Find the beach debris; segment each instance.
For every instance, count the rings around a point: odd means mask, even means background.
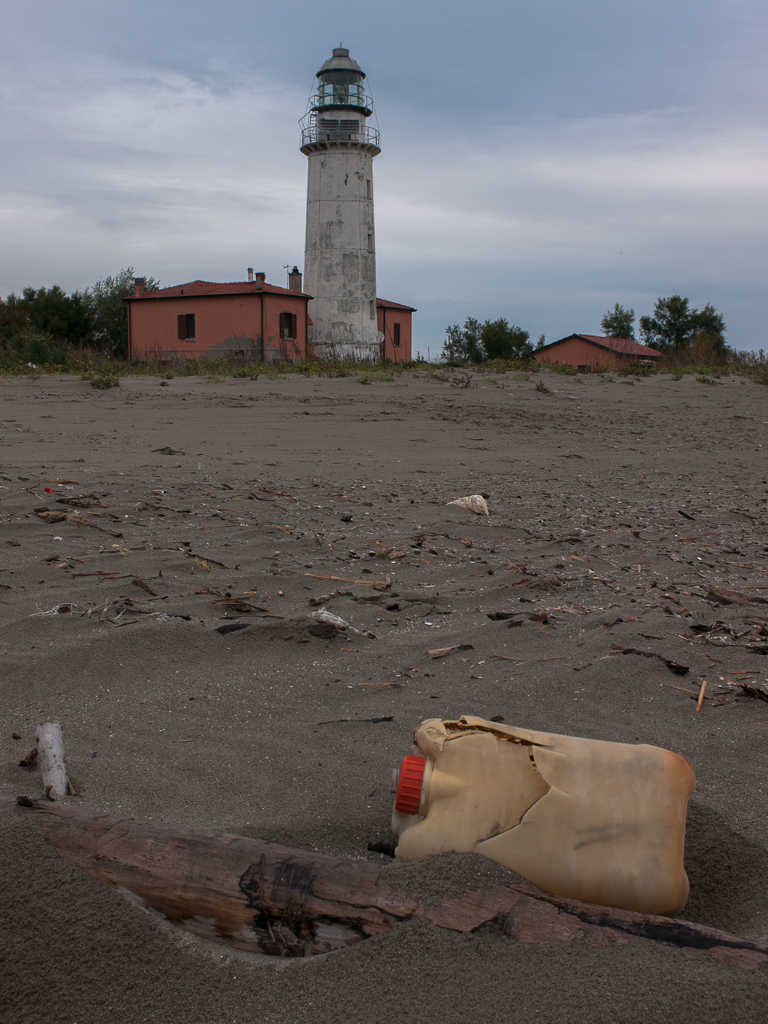
[[[485,498],[479,494],[475,494],[457,499],[447,503],[449,505],[456,505],[473,512],[475,514],[488,516],[490,514],[488,508]]]
[[[184,455],[184,452],[180,450],[175,450],[167,446],[165,447],[152,450],[153,453],[158,453],[168,455]]]
[[[308,631],[311,635],[326,639],[332,639],[336,637],[340,631],[335,626],[328,623],[313,623],[308,627]]]
[[[343,522],[348,523],[352,521],[353,517],[351,514],[347,514],[340,516],[340,520]]]
[[[310,573],[304,573],[303,576],[307,578],[314,578],[350,584],[360,585],[372,588],[378,590],[384,590],[391,587],[391,580],[389,576],[384,580],[378,580],[366,581],[344,578],[333,575],[325,575]]]
[[[549,624],[548,614],[545,612],[536,613],[528,614],[527,618],[530,621],[538,622],[543,625]]]
[[[643,939],[708,954],[744,970],[768,966],[768,945],[692,923],[584,903],[521,886],[506,886],[423,903],[394,889],[379,864],[359,859],[347,859],[165,822],[109,814],[22,797],[0,797],[0,807],[20,806],[45,815],[41,826],[48,842],[66,860],[175,924],[211,940],[254,952],[284,957],[315,955],[341,949],[398,926],[401,921],[422,920],[438,927],[462,933],[490,931],[519,942],[558,943],[603,947]],[[373,851],[389,854],[384,841]]]
[[[247,623],[229,623],[215,628],[217,633],[224,635],[242,630],[247,628],[251,625]]]
[[[378,639],[373,633],[367,630],[357,628],[342,618],[328,611],[324,607],[316,611],[310,613],[310,617],[319,622],[325,623],[332,626],[337,630],[342,631],[347,631],[373,639]]]
[[[433,660],[442,658],[454,653],[469,650],[474,650],[473,645],[469,644],[460,644],[447,647],[430,650],[426,652]]]
[[[54,509],[50,509],[47,507],[37,508],[34,511],[37,516],[47,523],[51,524],[61,522],[67,520],[67,513]]]
[[[333,720],[322,721],[317,723],[319,725],[349,723],[363,723],[378,724],[393,721],[394,717],[392,714],[388,716],[384,716],[368,718],[356,718],[352,719],[348,718]]]
[[[768,690],[765,686],[757,685],[753,683],[741,682],[736,684],[741,690],[744,695],[768,702]]]
[[[550,734],[490,722],[474,716],[463,716],[457,721],[426,720],[415,733],[415,756],[407,755],[400,766],[392,825],[398,837],[397,861],[408,862],[441,852],[474,852],[491,858],[553,895],[644,913],[676,915],[686,903],[689,887],[683,864],[686,808],[695,780],[688,762],[675,753],[647,744],[625,744]]]
[[[522,613],[498,611],[487,613],[488,618],[493,621],[502,621],[514,619]]]
[[[142,589],[148,593],[153,596],[157,596],[156,592],[152,590],[150,586],[144,581],[137,576],[132,578],[132,585],[136,586]]]
[[[695,714],[699,714],[704,700],[707,686],[707,680],[703,680],[700,690],[695,710]]]
[[[757,594],[747,592],[721,588],[710,588],[707,593],[707,599],[714,602],[725,605],[731,604],[744,605],[768,605],[768,599]]]
[[[18,765],[25,768],[30,769],[34,768],[37,764],[38,760],[38,748],[35,746],[23,757],[19,760]]]
[[[60,723],[56,722],[38,723],[35,739],[43,784],[46,794],[49,799],[68,795],[68,784],[64,754],[63,735]]]
[[[689,670],[689,666],[682,665],[658,653],[643,651],[633,648],[615,649],[609,652],[608,657],[622,655],[631,655],[660,660],[675,674],[682,675],[687,674]]]

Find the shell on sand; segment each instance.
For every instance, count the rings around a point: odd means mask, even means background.
[[[456,505],[469,510],[479,515],[489,515],[489,512],[486,501],[481,495],[476,494],[468,496],[446,503],[450,505]]]

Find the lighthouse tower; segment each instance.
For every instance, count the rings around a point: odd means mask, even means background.
[[[372,111],[370,98],[365,93],[365,74],[346,48],[338,47],[317,73],[317,91],[309,100],[309,111],[302,120],[302,151],[308,158],[308,178],[304,290],[314,297],[309,303],[309,314],[314,324],[312,342],[315,354],[322,358],[350,356],[379,359],[383,337],[377,327],[375,251],[372,161],[379,152],[379,132],[365,124]]]

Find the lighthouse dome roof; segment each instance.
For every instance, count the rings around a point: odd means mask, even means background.
[[[325,62],[317,74],[318,78],[323,72],[334,70],[347,70],[356,72],[364,78],[365,74],[360,67],[358,63],[349,56],[349,49],[342,47],[338,47],[333,50],[332,57]]]

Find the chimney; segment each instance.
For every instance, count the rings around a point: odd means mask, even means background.
[[[263,271],[259,273],[256,273],[255,278],[256,283],[257,287],[263,287],[266,283],[266,275]]]
[[[288,282],[288,287],[290,291],[301,292],[302,290],[302,275],[299,271],[297,266],[294,266],[293,270],[289,273]]]
[[[252,267],[248,267],[250,268],[247,268],[247,278],[249,282],[253,282],[254,278],[254,272]]]
[[[135,291],[134,293],[136,297],[143,295],[145,291],[146,282],[146,278],[142,277],[138,278],[134,278],[134,287]]]

